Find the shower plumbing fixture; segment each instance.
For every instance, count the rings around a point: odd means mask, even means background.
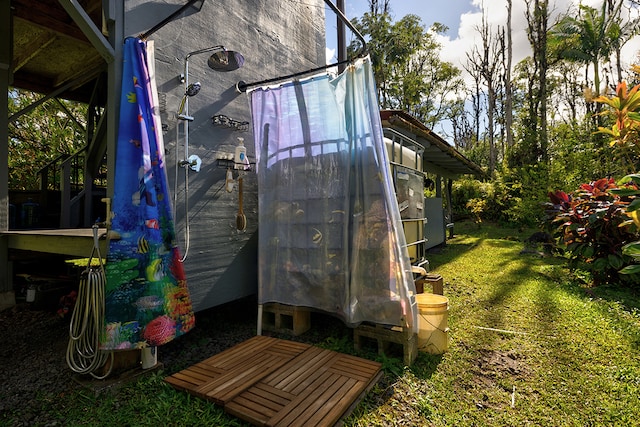
[[[201,89],[201,82],[194,82],[196,83],[189,84],[186,89],[181,102],[179,109],[177,113],[177,119],[182,120],[192,121],[195,119],[191,116],[185,115],[183,113],[187,98],[197,95]]]
[[[187,167],[187,166],[192,170],[196,172],[199,172],[201,165],[202,162],[199,156],[195,155],[191,155],[187,160],[184,160],[180,162],[180,166]]]
[[[189,60],[191,56],[207,53],[211,53],[207,61],[208,66],[215,71],[226,72],[236,70],[244,65],[244,56],[236,51],[228,51],[221,45],[217,45],[190,52],[185,56],[183,73],[179,76],[179,80],[184,84],[184,93],[176,117],[176,158],[174,188],[174,218],[177,218],[177,205],[178,171],[181,166],[185,169],[184,185],[185,193],[184,197],[185,233],[185,243],[184,254],[181,261],[185,260],[188,254],[190,230],[188,209],[189,185],[189,170],[200,171],[201,159],[195,155],[189,155],[189,123],[193,121],[194,117],[189,115],[189,98],[198,94],[202,88],[200,82],[189,84]],[[181,126],[183,139],[183,160],[178,160],[178,148],[181,134],[180,130]]]

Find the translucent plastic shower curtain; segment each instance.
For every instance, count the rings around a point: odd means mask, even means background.
[[[274,302],[318,309],[336,315],[351,326],[367,322],[416,328],[415,287],[385,150],[370,59],[365,58],[350,66],[337,79],[324,75],[253,90],[250,99],[252,112],[258,171],[259,201],[259,304]]]

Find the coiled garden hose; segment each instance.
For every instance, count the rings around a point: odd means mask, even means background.
[[[105,305],[105,295],[106,279],[103,262],[99,249],[98,226],[94,225],[93,229],[94,245],[87,267],[83,272],[80,281],[78,295],[71,319],[69,331],[69,341],[66,354],[67,365],[75,372],[81,374],[90,374],[97,379],[104,379],[110,374],[113,366],[113,352],[100,350],[100,336],[104,327]],[[93,372],[105,364],[110,355],[111,363],[107,372],[100,377]],[[99,266],[94,268],[90,265],[95,254],[99,260]]]

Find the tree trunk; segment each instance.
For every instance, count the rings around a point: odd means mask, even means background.
[[[513,104],[511,82],[511,73],[513,50],[511,20],[512,14],[512,0],[507,0],[507,27],[506,31],[507,41],[507,53],[504,82],[505,88],[505,120],[506,140],[506,144],[508,151],[512,148],[514,143],[513,138]]]

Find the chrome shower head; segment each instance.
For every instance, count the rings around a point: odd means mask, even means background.
[[[177,115],[179,119],[192,121],[194,119],[189,116],[185,116],[182,114],[184,110],[187,97],[191,97],[197,95],[201,89],[201,82],[196,82],[188,85],[186,89],[179,108]]]
[[[220,50],[213,53],[209,58],[207,62],[209,67],[214,70],[223,72],[232,71],[242,67],[244,63],[244,59],[243,55],[234,51]]]
[[[188,85],[185,92],[185,96],[189,96],[189,97],[197,95],[201,89],[201,84],[200,82],[196,82]]]

